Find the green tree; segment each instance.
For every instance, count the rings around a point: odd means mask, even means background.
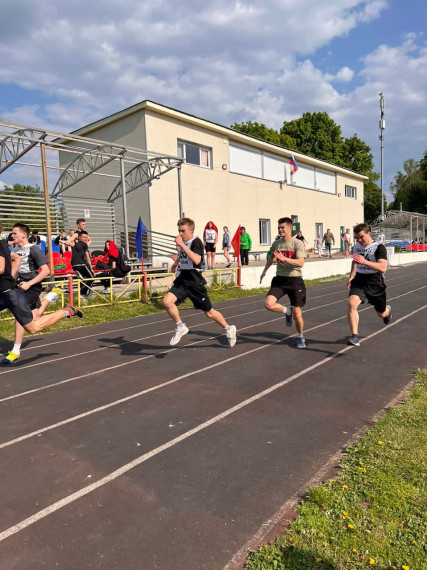
[[[404,161],[403,166],[403,171],[398,171],[395,176],[393,181],[390,186],[394,199],[392,206],[395,209],[400,209],[401,203],[403,210],[422,213],[427,213],[427,150],[423,158],[419,163],[411,158]]]
[[[281,140],[279,132],[276,129],[268,128],[265,124],[261,124],[257,122],[248,121],[240,123],[235,123],[230,127],[248,135],[253,136],[257,138],[274,144],[281,145]]]
[[[296,147],[294,150],[325,161],[342,166],[343,140],[341,133],[341,127],[334,122],[326,112],[316,112],[314,113],[306,112],[298,119],[283,123],[280,133],[282,137],[289,136],[295,143]]]
[[[356,134],[351,137],[343,140],[342,153],[341,157],[342,161],[342,166],[360,174],[368,176],[373,172],[374,165],[373,160],[373,156],[371,152],[371,148],[365,142],[358,138]],[[379,175],[372,180],[378,180]]]
[[[377,183],[380,177],[379,173],[371,172],[369,174],[369,179],[365,181],[364,188],[364,220],[367,224],[371,222],[378,217],[381,213],[381,189]]]

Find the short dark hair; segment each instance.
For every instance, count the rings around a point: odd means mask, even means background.
[[[30,230],[29,226],[23,223],[22,223],[19,222],[14,224],[12,229],[15,228],[19,228],[22,232],[26,234],[27,238],[30,234]]]
[[[286,224],[292,226],[293,224],[292,219],[288,217],[281,217],[283,218],[279,218],[278,222],[279,226],[281,224]]]
[[[370,232],[370,228],[368,224],[364,223],[358,223],[354,228],[354,234],[357,234],[361,232],[362,231],[366,232]]]
[[[38,234],[39,233],[38,230],[34,229],[32,232],[32,234]]]
[[[79,236],[86,235],[88,235],[88,232],[85,230],[80,230],[78,233]]]
[[[179,228],[179,226],[186,225],[192,230],[194,230],[195,226],[195,222],[191,219],[187,217],[184,217],[179,219],[177,224]]]
[[[76,221],[76,225],[77,225],[82,222],[86,222],[86,219],[84,218],[78,218]]]

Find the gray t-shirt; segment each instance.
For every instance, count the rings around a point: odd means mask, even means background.
[[[14,247],[12,251],[21,257],[21,263],[18,272],[18,276],[25,281],[29,281],[36,277],[37,277],[39,268],[49,263],[45,254],[41,250],[40,246],[35,243],[29,243],[23,246]]]
[[[279,251],[286,257],[291,259],[306,258],[306,253],[304,243],[300,240],[293,238],[286,240],[279,238],[272,243],[271,250],[272,252]],[[297,267],[284,262],[277,261],[277,276],[296,277],[302,277],[302,271],[301,267]]]

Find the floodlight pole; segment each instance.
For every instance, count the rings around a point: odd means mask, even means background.
[[[380,133],[379,138],[381,142],[381,201],[381,215],[384,216],[384,201],[383,178],[383,149],[384,135],[385,125],[384,98],[383,93],[379,91],[380,101],[380,119],[379,123]]]
[[[179,218],[183,218],[184,214],[182,210],[182,194],[181,175],[181,166],[177,166],[178,185],[178,189],[179,209]]]
[[[50,206],[48,188],[47,174],[46,161],[45,144],[40,142],[41,156],[41,161],[43,182],[45,203],[46,213],[47,237],[48,257],[49,259],[51,280],[54,276],[53,254],[52,247],[51,219],[50,212]]]

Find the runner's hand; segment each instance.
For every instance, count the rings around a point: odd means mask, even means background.
[[[26,291],[29,290],[30,286],[31,286],[28,282],[22,281],[19,286],[22,290]]]

